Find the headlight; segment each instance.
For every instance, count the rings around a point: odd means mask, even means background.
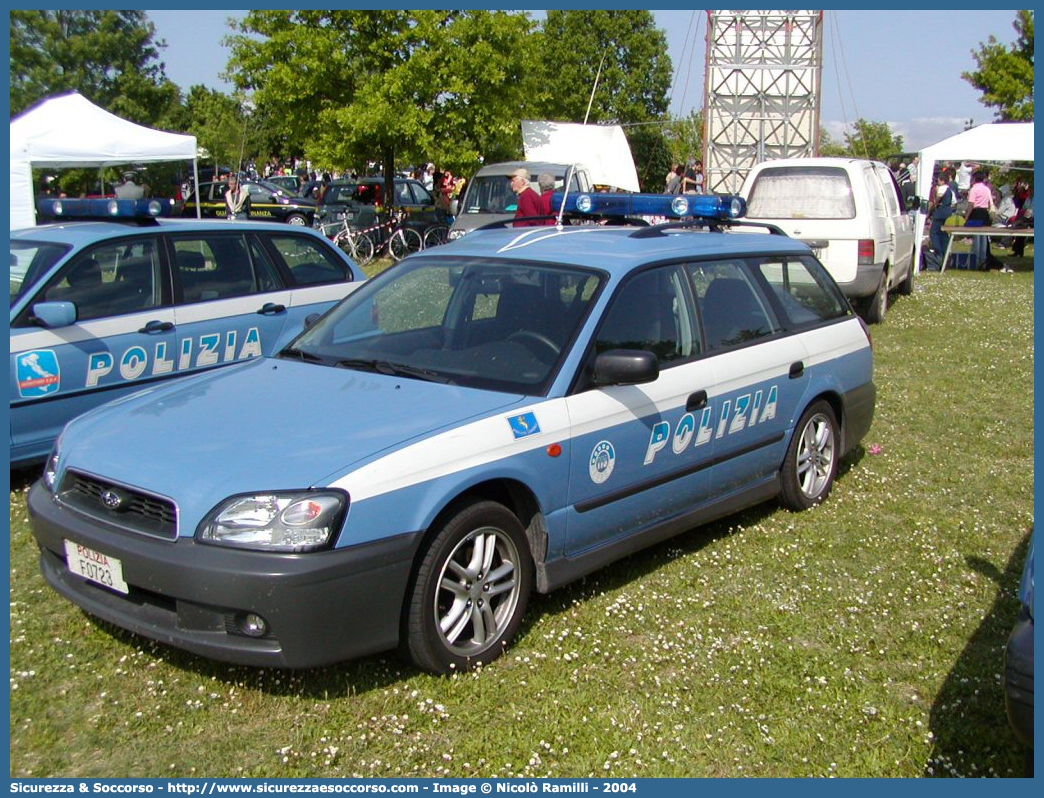
[[[464,236],[468,231],[461,229],[457,228],[449,231],[448,238],[450,240],[455,240],[460,238]]]
[[[348,497],[344,492],[333,490],[271,492],[234,496],[219,504],[202,522],[197,532],[197,540],[206,543],[259,550],[283,552],[303,552],[324,548],[331,543],[341,524],[348,506]]]
[[[45,485],[50,491],[54,491],[57,473],[59,454],[59,441],[55,445],[54,449],[46,462],[43,472],[43,480]]]

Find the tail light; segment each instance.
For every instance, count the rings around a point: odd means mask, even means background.
[[[872,265],[874,262],[875,248],[875,243],[873,239],[860,239],[858,242],[858,265]]]

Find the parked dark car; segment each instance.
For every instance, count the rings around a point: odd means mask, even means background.
[[[314,200],[293,196],[269,181],[244,181],[243,185],[250,193],[249,219],[269,221],[281,221],[292,225],[312,226],[316,215],[316,204]],[[226,182],[201,183],[200,189],[202,217],[224,218],[226,210],[224,196],[227,186]],[[191,191],[179,208],[182,217],[192,217],[196,216],[196,193]]]
[[[1033,600],[1034,578],[1034,542],[1031,538],[1019,588],[1019,609],[1015,624],[1006,645],[1004,664],[1005,707],[1009,721],[1020,743],[1027,747],[1030,753],[1027,759],[1027,767],[1032,769],[1034,698],[1034,621]]]
[[[275,175],[270,177],[266,178],[266,182],[276,185],[290,195],[298,195],[303,184],[300,177],[291,175]]]
[[[356,180],[338,180],[330,183],[319,202],[316,217],[316,227],[337,223],[344,216],[354,228],[365,229],[376,224],[376,205],[381,202],[384,186],[384,178],[361,178]],[[433,195],[417,180],[396,178],[394,207],[408,211],[409,218],[408,226],[421,231],[440,221]]]

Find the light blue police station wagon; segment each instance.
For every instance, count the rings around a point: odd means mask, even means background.
[[[64,200],[46,202],[45,212],[61,222],[10,232],[10,459],[12,468],[46,459],[64,423],[85,411],[143,387],[246,359],[274,354],[301,331],[305,317],[328,309],[365,278],[349,259],[318,234],[280,224],[156,220],[163,207],[157,200]],[[75,221],[102,212],[109,221]]]
[[[208,657],[259,666],[314,666],[399,646],[417,665],[437,673],[469,668],[497,657],[516,634],[532,591],[547,592],[645,546],[746,506],[776,498],[797,511],[827,498],[841,459],[868,431],[876,403],[870,335],[806,245],[779,234],[733,235],[726,230],[743,205],[737,198],[582,195],[565,200],[574,209],[625,216],[638,212],[683,215],[682,221],[651,226],[546,226],[477,231],[451,244],[416,254],[361,286],[277,354],[142,392],[93,411],[68,424],[28,502],[44,575],[52,587],[90,613],[134,632]]]

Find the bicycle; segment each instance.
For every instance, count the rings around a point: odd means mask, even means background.
[[[374,257],[375,251],[374,243],[367,230],[359,230],[350,226],[347,219],[342,216],[338,223],[322,225],[321,229],[324,235],[332,238],[334,244],[341,248],[356,263],[360,266],[364,266]],[[339,225],[340,229],[331,235],[331,229]]]

